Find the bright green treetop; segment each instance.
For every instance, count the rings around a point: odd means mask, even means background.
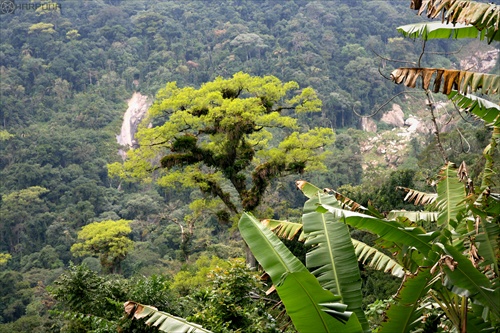
[[[12,256],[8,253],[0,253],[0,267],[7,264],[10,259],[12,259]]]
[[[322,148],[334,140],[333,130],[329,128],[315,128],[306,130],[299,127],[294,113],[320,111],[321,103],[312,87],[299,90],[298,84],[294,81],[283,83],[274,76],[255,77],[239,72],[229,79],[218,78],[196,89],[191,87],[180,88],[172,81],[157,93],[156,100],[137,134],[139,148],[128,152],[124,166],[113,164],[109,166],[110,174],[115,176],[148,179],[154,174],[158,176],[158,183],[163,186],[199,187],[203,192],[220,198],[232,213],[237,213],[241,210],[252,211],[259,205],[270,180],[287,173],[302,173],[307,170],[324,168],[322,161],[326,153]],[[229,193],[235,190],[239,196],[237,200]]]
[[[110,272],[115,272],[119,267],[120,262],[125,258],[128,253],[133,247],[133,241],[126,237],[131,233],[131,229],[129,225],[130,221],[123,220],[107,220],[100,222],[94,222],[83,227],[78,233],[78,238],[79,242],[75,244],[71,247],[72,254],[79,257],[90,256],[99,256],[102,267]]]

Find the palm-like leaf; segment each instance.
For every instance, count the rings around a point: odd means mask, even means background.
[[[449,223],[457,220],[457,214],[465,209],[465,205],[464,201],[466,196],[465,186],[458,178],[456,165],[452,163],[448,163],[440,170],[440,179],[437,185],[438,199],[437,197],[438,219],[438,225],[448,226]]]
[[[421,78],[421,86],[424,90],[428,90],[434,77],[434,83],[432,89],[434,93],[441,92],[446,95],[450,94],[454,89],[461,93],[466,94],[470,92],[474,92],[480,89],[483,94],[495,94],[499,92],[500,88],[500,75],[487,74],[458,70],[454,70],[438,68],[409,68],[408,67],[395,69],[391,74],[391,79],[398,84],[403,83],[406,87],[415,88],[418,79]]]
[[[486,161],[483,171],[483,175],[481,185],[481,190],[483,191],[476,201],[480,204],[491,199],[496,200],[494,201],[500,201],[498,196],[497,198],[494,193],[490,193],[489,187],[494,186],[494,182],[492,180],[496,173],[495,166],[497,158],[495,148],[499,146],[500,140],[500,126],[493,126],[493,130],[490,142],[487,147],[483,150],[483,155]],[[498,202],[497,202],[491,206],[486,210],[492,212],[493,212],[492,207],[499,207]],[[500,213],[497,209],[497,215],[499,215]],[[486,205],[482,206],[486,208]]]
[[[355,239],[351,239],[353,244],[358,261],[362,262],[372,268],[378,270],[390,273],[395,276],[400,277],[404,276],[404,268],[391,258],[375,248]],[[276,234],[280,238],[294,239],[296,234],[302,229],[303,224],[285,221],[267,220],[263,220],[262,223]],[[305,233],[302,233],[299,239],[300,242],[303,234]],[[370,257],[372,257],[370,261]]]
[[[158,328],[158,330],[165,332],[194,333],[204,332],[207,333],[211,333],[211,331],[207,330],[196,324],[189,322],[182,318],[177,317],[161,311],[154,307],[137,303],[135,302],[129,301],[124,304],[125,312],[130,316],[136,319],[139,319],[149,317],[146,322],[147,325],[151,325]]]
[[[338,314],[337,318],[322,310],[328,310],[319,303],[335,303],[341,298],[322,288],[317,280],[307,269],[286,247],[272,232],[250,214],[244,213],[239,222],[239,229],[242,236],[256,258],[271,278],[282,301],[297,330],[301,332],[336,332],[341,331],[358,332],[362,329],[356,316],[352,314],[348,322],[344,325],[345,317],[348,313]]]
[[[408,276],[399,290],[395,298],[397,302],[391,306],[386,313],[386,321],[383,322],[379,331],[380,333],[389,332],[387,333],[398,332],[404,333],[412,331],[412,329],[420,323],[423,308],[421,304],[430,288],[431,287],[430,282],[432,278],[429,269],[417,272],[419,273],[412,276]]]
[[[405,269],[395,260],[376,249],[358,240],[352,239],[352,242],[357,256],[359,261],[375,269],[390,273],[395,276],[399,277],[403,277],[405,273]],[[372,257],[370,261],[368,261],[370,257]]]
[[[340,203],[343,209],[346,209],[359,212],[366,213],[370,210],[367,208],[363,206],[351,199],[336,191],[332,189],[324,189],[324,192],[328,194],[332,194],[334,195],[336,200]]]
[[[357,260],[350,234],[347,226],[328,212],[321,213],[316,211],[317,204],[325,203],[340,205],[334,196],[325,194],[318,189],[317,195],[306,202],[302,219],[306,236],[305,244],[313,247],[306,255],[306,264],[324,288],[341,297],[344,304],[348,305],[348,309],[356,314],[365,332],[370,329],[362,308],[361,277],[359,271]]]
[[[485,121],[488,124],[495,126],[500,126],[500,106],[489,101],[473,95],[464,95],[460,94],[456,91],[452,91],[447,97],[454,102],[457,106],[471,113]]]

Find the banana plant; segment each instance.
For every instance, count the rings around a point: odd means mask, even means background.
[[[439,234],[432,242],[432,250],[423,256],[420,267],[433,267],[418,273],[411,279],[417,281],[425,276],[430,278],[429,282],[419,284],[420,288],[412,288],[428,293],[433,303],[438,305],[457,332],[476,331],[498,328],[500,317],[500,282],[498,276],[499,238],[500,231],[499,220],[500,203],[497,196],[491,194],[495,164],[496,148],[500,139],[500,108],[497,104],[470,94],[477,91],[491,95],[500,93],[500,76],[496,75],[456,70],[428,68],[398,68],[390,74],[394,82],[415,88],[420,77],[422,90],[444,93],[460,108],[483,120],[487,126],[493,126],[492,140],[483,153],[486,161],[481,187],[476,191],[468,178],[466,169],[449,164],[442,169],[437,196],[437,205],[432,207],[438,211],[437,223]],[[498,29],[500,18],[500,6],[467,0],[411,0],[411,8],[417,10],[419,15],[426,13],[429,18],[442,17],[442,23],[421,23],[399,27],[398,31],[407,37],[426,40],[442,38],[486,38],[489,43],[500,40]],[[393,308],[415,303],[405,292],[405,285],[401,289],[399,304]],[[416,308],[408,312],[408,322],[419,316]],[[388,331],[393,328],[395,321],[388,320],[382,327]],[[404,312],[388,310],[388,318],[393,318]],[[396,318],[400,323],[402,318]]]
[[[330,205],[320,204],[318,209],[326,210],[339,217],[348,225],[377,234],[385,242],[384,245],[399,250],[395,257],[410,273],[406,276],[396,298],[397,302],[387,311],[387,321],[382,324],[380,332],[392,332],[396,329],[402,332],[410,332],[421,320],[421,315],[428,302],[439,304],[442,311],[458,331],[473,330],[468,323],[489,322],[489,329],[500,322],[500,284],[497,276],[499,251],[498,244],[500,232],[499,219],[499,202],[490,197],[487,206],[489,210],[481,209],[475,205],[475,196],[466,194],[464,185],[459,179],[464,177],[457,175],[458,168],[450,162],[441,171],[436,202],[438,211],[437,230],[428,232],[419,227],[407,227],[399,220],[393,221],[344,210]],[[474,305],[469,304],[470,299]]]
[[[408,189],[407,200],[417,200],[435,212],[410,212],[401,219],[395,211],[385,218],[367,214],[366,210],[352,209],[342,201],[337,200],[338,194],[331,195],[304,181],[297,182],[299,187],[309,199],[304,206],[303,223],[303,233],[306,244],[312,245],[312,249],[306,256],[306,265],[324,288],[341,297],[339,301],[347,305],[347,309],[355,312],[358,319],[363,317],[356,307],[356,291],[351,295],[343,290],[360,290],[356,283],[356,271],[353,264],[357,258],[365,260],[375,249],[350,239],[346,225],[376,234],[380,237],[380,244],[394,252],[394,258],[384,257],[377,251],[372,260],[381,259],[376,267],[380,269],[387,267],[403,276],[403,282],[396,296],[396,303],[388,309],[386,319],[380,327],[380,332],[410,332],[431,323],[423,323],[423,315],[431,305],[441,313],[432,323],[438,325],[442,318],[457,331],[475,331],[492,328],[500,323],[500,290],[498,278],[499,237],[500,233],[499,219],[500,205],[494,197],[487,198],[486,210],[476,205],[476,197],[466,192],[465,182],[468,178],[467,169],[464,164],[459,167],[449,162],[441,170],[436,194],[427,194]],[[266,225],[271,227],[283,237],[292,238],[302,230],[297,223],[275,221],[271,224],[266,221]],[[262,232],[260,236],[273,239],[273,246],[266,248],[260,245],[254,246],[266,259],[279,242],[275,234]],[[414,225],[419,219],[428,218],[424,213],[428,213],[435,230],[428,231]],[[242,232],[246,241],[250,234]],[[266,226],[253,221],[262,229]]]

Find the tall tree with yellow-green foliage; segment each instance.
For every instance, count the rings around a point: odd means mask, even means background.
[[[178,88],[175,82],[171,82],[158,92],[155,101],[137,134],[138,148],[128,152],[124,165],[116,164],[109,165],[110,174],[124,178],[156,179],[159,185],[171,187],[178,185],[185,187],[198,188],[204,193],[220,199],[226,206],[225,216],[237,214],[243,211],[254,211],[259,205],[271,181],[280,176],[324,167],[322,161],[326,154],[324,147],[335,140],[332,128],[300,128],[295,114],[320,111],[321,102],[312,88],[299,89],[298,83],[292,81],[284,83],[274,76],[254,77],[241,72],[228,79],[219,78],[204,84],[198,90],[192,87]]]

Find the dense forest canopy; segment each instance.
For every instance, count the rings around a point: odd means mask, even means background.
[[[56,331],[83,332],[92,325],[83,318],[67,324],[75,300],[66,298],[65,290],[89,293],[76,312],[96,308],[95,314],[113,328],[123,300],[130,299],[147,304],[155,304],[181,316],[201,317],[201,301],[238,288],[225,274],[225,269],[241,275],[245,291],[263,290],[263,285],[237,261],[225,262],[214,257],[226,259],[245,255],[235,224],[220,205],[197,188],[165,188],[153,183],[144,184],[108,175],[108,165],[123,163],[116,140],[129,99],[136,91],[152,99],[170,82],[180,88],[197,89],[209,82],[243,72],[252,77],[272,76],[284,82],[294,81],[299,88],[311,87],[322,104],[316,112],[293,115],[298,129],[326,128],[331,136],[321,163],[324,168],[302,174],[317,184],[337,188],[342,186],[346,194],[367,205],[369,200],[382,211],[397,207],[414,210],[415,206],[401,202],[405,192],[393,190],[397,186],[429,189],[430,175],[442,165],[435,157],[434,137],[426,134],[409,140],[405,158],[389,168],[382,162],[377,170],[364,160],[370,136],[361,130],[361,118],[384,106],[389,99],[403,106],[405,116],[425,108],[425,95],[400,94],[404,89],[383,77],[400,65],[390,59],[435,67],[458,67],[463,54],[472,49],[470,42],[442,40],[427,41],[422,58],[422,42],[402,38],[395,28],[407,23],[427,21],[410,10],[407,1],[334,0],[330,1],[285,0],[249,1],[70,0],[57,2],[48,0],[42,2],[58,6],[18,6],[14,12],[0,15],[0,332]],[[491,136],[475,119],[452,122],[461,132],[446,131],[441,138],[449,156],[468,161],[473,177],[478,177],[484,161],[478,157]],[[259,207],[259,215],[277,219],[300,219],[304,198],[294,187],[295,176],[284,175],[269,182]],[[116,258],[77,242],[87,225],[126,220],[126,248]],[[278,328],[260,313],[255,313],[250,302],[234,313],[264,333]],[[211,302],[200,321],[229,331],[217,318],[224,318],[218,304]],[[366,296],[366,303],[389,297],[396,285],[389,282]],[[362,271],[363,283],[373,286],[378,276]],[[396,134],[387,133],[383,140],[398,142]],[[152,289],[173,290],[153,297]],[[109,248],[109,241],[98,239],[100,248]],[[463,141],[470,149],[458,149],[455,142]],[[296,255],[303,251],[302,246],[290,245]],[[174,303],[173,298],[187,297],[184,304]],[[285,138],[277,131],[269,131],[281,141]],[[215,272],[208,280],[203,276],[210,270]],[[378,112],[373,119],[378,122],[384,112]],[[121,273],[114,278],[103,273]],[[154,125],[168,119],[159,117]],[[91,303],[96,296],[103,302]],[[226,299],[228,305],[237,300]]]

